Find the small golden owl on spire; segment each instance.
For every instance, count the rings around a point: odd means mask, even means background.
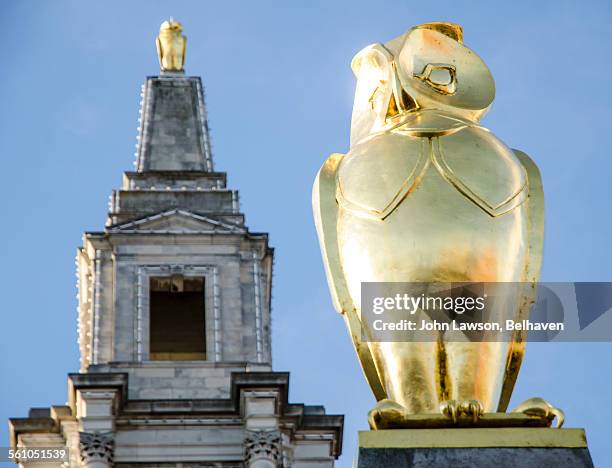
[[[171,17],[169,20],[163,22],[160,27],[160,32],[156,39],[156,43],[161,72],[180,72],[184,71],[184,64],[187,38],[182,33],[182,24]]]

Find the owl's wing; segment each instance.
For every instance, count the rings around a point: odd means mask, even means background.
[[[520,320],[528,318],[529,309],[536,300],[537,284],[539,280],[542,258],[544,227],[544,201],[542,181],[538,168],[528,155],[521,151],[513,150],[517,157],[526,169],[528,180],[528,248],[523,305],[521,309],[522,316],[517,319]],[[506,369],[498,411],[503,412],[507,409],[522,361],[528,332],[523,330],[515,332],[508,356]]]
[[[182,37],[183,41],[182,42],[182,55],[181,62],[183,65],[183,67],[184,69],[186,50],[186,45],[187,39],[186,37]]]
[[[377,400],[384,399],[386,395],[367,343],[361,342],[361,322],[348,290],[341,263],[337,235],[337,225],[338,205],[336,199],[336,171],[344,155],[335,152],[325,162],[319,172],[314,183],[312,200],[314,217],[327,278],[334,306],[339,313],[343,314],[364,373]]]
[[[163,57],[164,53],[161,41],[160,40],[158,36],[156,39],[156,45],[158,56],[160,67],[163,68]]]

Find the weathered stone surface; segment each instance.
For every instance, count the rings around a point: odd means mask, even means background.
[[[488,468],[492,467],[501,468],[567,468],[594,467],[587,448],[537,448],[523,447],[521,448],[360,448],[356,468],[426,468],[443,467],[466,468]]]
[[[141,114],[141,129],[138,150],[138,171],[165,171],[195,171],[212,170],[208,127],[203,98],[203,87],[199,77],[187,77],[177,76],[172,78],[162,77],[148,77],[143,88],[143,98]]]
[[[585,431],[581,429],[562,429],[543,427],[513,427],[487,428],[472,428],[400,429],[359,432],[359,449],[356,464],[357,468],[377,468],[393,466],[398,468],[455,466],[460,467],[541,467],[546,468],[593,467],[588,450]]]
[[[225,189],[227,177],[225,173],[221,172],[195,171],[179,171],[159,171],[137,172],[128,171],[124,173],[123,190],[140,190],[163,189],[169,188],[173,189],[204,190]]]
[[[222,213],[227,212],[232,213],[234,209],[232,192],[223,190],[206,191],[202,190],[160,190],[146,190],[121,191],[116,194],[116,201],[113,214],[118,216],[121,214],[123,222],[131,219],[135,219],[154,214],[174,208],[178,208],[195,213]]]

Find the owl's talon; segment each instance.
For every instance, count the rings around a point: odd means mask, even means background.
[[[483,405],[477,400],[467,400],[459,403],[454,400],[449,400],[441,402],[440,409],[441,413],[449,418],[455,424],[457,423],[458,417],[463,416],[471,417],[473,424],[476,424],[483,413]]]
[[[482,404],[477,400],[467,400],[462,402],[459,408],[461,414],[465,414],[467,416],[471,415],[473,424],[476,424],[483,413],[484,412]]]
[[[454,425],[457,421],[457,416],[459,408],[458,403],[454,400],[448,400],[440,403],[440,412],[444,415],[451,419]]]
[[[539,397],[534,397],[525,401],[512,411],[514,413],[522,413],[531,416],[543,418],[549,420],[549,424],[550,426],[556,417],[557,422],[555,427],[558,428],[562,427],[566,416],[562,410],[553,406],[545,400]]]
[[[371,429],[374,430],[382,429],[388,427],[400,425],[407,413],[405,408],[395,401],[388,399],[379,400],[376,405],[368,414],[368,421]]]

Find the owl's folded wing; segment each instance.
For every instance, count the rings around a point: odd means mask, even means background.
[[[525,280],[524,305],[521,310],[524,315],[517,319],[521,320],[527,317],[531,304],[536,301],[537,284],[540,277],[544,230],[544,200],[541,176],[538,168],[528,155],[521,151],[514,150],[515,154],[525,168],[527,174],[528,190],[528,251]],[[516,331],[513,337],[513,344],[509,352],[500,401],[498,411],[506,411],[513,390],[524,353],[527,331]]]
[[[313,212],[327,278],[334,305],[337,311],[343,314],[363,370],[377,400],[386,399],[386,395],[367,343],[361,342],[361,322],[349,293],[341,263],[337,235],[337,221],[338,205],[336,199],[336,171],[344,154],[333,153],[325,162],[319,172],[314,183],[312,200],[313,206]]]
[[[163,68],[163,57],[165,52],[164,52],[162,44],[158,36],[156,39],[156,45],[160,66],[161,67]]]

